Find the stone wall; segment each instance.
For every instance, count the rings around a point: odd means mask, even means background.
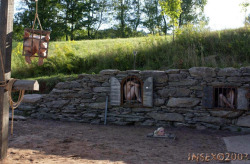
[[[230,68],[219,69],[217,68],[195,67],[188,69],[173,69],[165,71],[143,71],[131,70],[127,71],[111,70],[104,70],[96,75],[80,74],[77,80],[58,83],[54,89],[48,95],[44,95],[40,100],[33,102],[25,103],[20,106],[19,112],[34,118],[42,118],[66,121],[72,121],[96,124],[103,124],[104,118],[106,96],[109,97],[107,120],[107,124],[127,125],[170,126],[168,125],[181,126],[185,126],[200,129],[204,129],[209,128],[236,131],[250,131],[250,112],[246,110],[228,110],[206,109],[202,103],[206,102],[203,95],[205,88],[210,86],[225,85],[235,86],[244,89],[249,88],[250,78],[250,67],[245,67],[240,69]],[[128,75],[135,75],[144,80],[149,77],[153,77],[153,107],[142,107],[136,108],[110,105],[110,96],[111,85],[110,81],[111,77],[118,79],[120,83]]]

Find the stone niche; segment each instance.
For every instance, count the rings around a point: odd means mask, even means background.
[[[250,89],[246,88],[239,87],[235,86],[221,85],[219,86],[210,86],[204,87],[203,92],[203,96],[202,103],[204,108],[212,109],[231,110],[248,110],[249,108],[249,95],[248,97],[249,90]]]
[[[136,76],[128,76],[121,80],[120,82],[116,77],[111,77],[110,81],[111,85],[110,96],[110,104],[113,106],[134,107],[153,107],[153,78],[149,77],[143,81],[144,80],[142,80]],[[130,87],[131,85],[130,91],[128,94],[126,91],[129,86]],[[131,91],[131,90],[135,90],[132,93],[135,96],[131,95]]]

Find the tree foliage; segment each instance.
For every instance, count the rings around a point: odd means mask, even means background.
[[[51,31],[51,40],[72,40],[89,39],[106,38],[123,37],[121,38],[130,37],[142,36],[148,32],[152,34],[163,34],[167,35],[169,30],[179,24],[180,26],[189,23],[197,24],[201,20],[206,20],[203,14],[203,10],[207,0],[182,0],[42,0],[38,2],[38,12],[43,28]],[[22,40],[23,30],[25,28],[31,28],[35,14],[35,1],[25,0],[20,2],[21,6],[18,10],[19,12],[15,15],[14,28],[14,40]]]
[[[242,10],[240,11],[244,12],[245,16],[245,22],[244,20],[245,27],[247,25],[249,21],[247,20],[249,20],[249,16],[246,15],[249,5],[250,7],[250,2],[247,0],[245,0],[245,1],[240,4],[240,5],[242,8]]]
[[[182,11],[182,12],[179,18],[179,26],[185,25],[189,23],[195,24],[199,24],[201,21],[206,23],[208,22],[208,18],[204,16],[204,8],[207,3],[207,0],[183,0],[181,5]]]
[[[174,27],[177,27],[178,25],[178,19],[180,16],[182,11],[181,6],[182,0],[161,0],[160,3],[162,10],[162,14],[165,15],[169,16],[170,18],[170,23],[173,24],[173,41],[174,39]]]

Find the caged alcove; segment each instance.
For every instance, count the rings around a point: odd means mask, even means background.
[[[139,78],[136,76],[129,76],[125,78],[124,78],[121,83],[121,106],[138,107],[142,107],[143,105],[143,81]]]

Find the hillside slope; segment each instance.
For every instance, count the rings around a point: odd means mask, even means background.
[[[132,52],[137,51],[136,60],[136,69],[144,70],[147,69],[155,69],[164,70],[170,68],[188,68],[196,66],[221,67],[238,67],[250,65],[250,28],[244,28],[212,32],[205,30],[201,30],[192,26],[184,29],[173,43],[171,36],[151,36],[139,38],[115,39],[93,40],[78,41],[58,42],[51,42],[49,49],[49,56],[42,67],[38,67],[36,60],[30,65],[25,64],[22,54],[22,43],[15,44],[15,48],[13,49],[12,66],[12,76],[16,78],[33,78],[41,76],[48,76],[60,74],[67,75],[85,73],[97,73],[103,69],[117,69],[122,70],[133,69],[134,56]]]

